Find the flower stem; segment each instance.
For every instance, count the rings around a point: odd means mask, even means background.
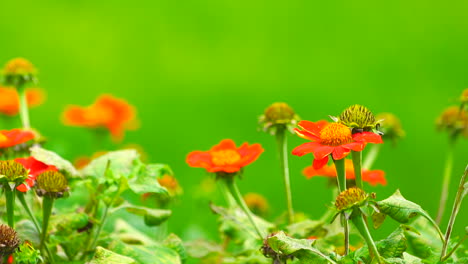
[[[244,211],[248,218],[258,235],[260,240],[264,240],[264,236],[257,225],[250,210],[243,199],[233,177],[225,180],[226,184],[226,185],[228,189],[240,208]]]
[[[450,140],[449,146],[445,164],[445,168],[443,178],[442,188],[439,206],[436,219],[436,224],[440,224],[443,217],[447,201],[452,171],[453,165],[454,145],[454,140]]]
[[[34,225],[39,235],[41,233],[41,229],[38,222],[36,218],[29,207],[25,199],[24,193],[20,192],[17,192],[17,195],[18,199],[27,213]]]
[[[292,197],[290,183],[289,168],[288,159],[287,142],[286,131],[285,127],[277,128],[276,137],[280,161],[281,169],[283,176],[285,191],[287,203],[288,215],[288,219],[290,225],[294,222],[294,213],[292,201]]]
[[[346,190],[346,178],[345,163],[345,159],[342,159],[338,160],[334,160],[337,175],[338,189],[340,193],[345,190]],[[345,239],[344,243],[345,247],[345,254],[346,256],[349,252],[349,223],[344,214],[345,213],[341,214],[341,220],[343,224],[344,228],[344,233]]]
[[[219,188],[219,189],[227,204],[228,208],[232,208],[236,203],[236,202],[230,193],[226,185],[225,181],[217,181]]]
[[[373,240],[362,214],[358,211],[354,211],[353,214],[356,214],[355,215],[351,217],[354,224],[360,233],[361,235],[365,240],[371,253],[371,257],[373,255],[374,260],[376,258],[378,263],[382,263],[382,260],[377,248]],[[373,261],[370,262],[374,263]]]
[[[354,166],[355,179],[356,187],[360,188],[361,189],[365,189],[363,188],[362,173],[362,152],[360,151],[351,151],[352,156],[353,168]]]
[[[54,263],[54,260],[48,249],[46,245],[46,240],[48,231],[48,227],[50,216],[51,216],[54,203],[54,198],[48,196],[44,196],[42,205],[43,207],[43,215],[42,230],[40,244],[40,250],[43,251],[45,247],[46,254],[47,253],[48,254],[50,263]]]
[[[467,190],[466,189],[466,183],[468,172],[468,166],[467,166],[463,175],[460,181],[459,187],[457,193],[450,218],[445,235],[445,239],[441,253],[441,260],[445,257],[450,238],[455,220],[460,208],[463,199],[466,194]]]
[[[9,184],[5,184],[4,190],[5,194],[6,202],[6,208],[8,225],[12,228],[14,228],[14,217],[15,197],[15,188],[14,186],[12,190]]]
[[[109,207],[111,207],[107,205],[104,207],[104,211],[101,217],[99,222],[99,226],[93,238],[91,245],[90,250],[94,250],[95,246],[96,247],[98,239],[104,225],[108,215]]]
[[[20,100],[20,116],[22,124],[24,129],[29,129],[30,127],[30,122],[28,108],[27,100],[26,91],[25,87],[18,87],[18,91]]]
[[[363,168],[366,169],[370,169],[375,161],[379,153],[381,146],[381,144],[372,144],[374,145],[370,146],[369,152],[367,154],[363,164]]]
[[[462,245],[465,240],[468,239],[468,235],[465,235],[452,249],[452,250],[445,255],[441,260],[443,262],[447,260],[458,248],[461,244]]]

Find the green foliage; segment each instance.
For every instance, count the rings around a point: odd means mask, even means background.
[[[84,168],[80,171],[81,175],[90,177],[97,178],[99,183],[104,182],[106,171],[111,170],[117,179],[121,177],[130,178],[134,171],[134,166],[138,161],[139,156],[136,150],[121,150],[109,152],[93,160]]]
[[[66,160],[60,156],[56,153],[52,151],[44,149],[38,146],[34,146],[30,148],[31,154],[31,156],[35,158],[35,159],[44,163],[48,165],[52,165],[54,166],[63,173],[70,177],[76,177],[79,175],[78,172],[72,164],[67,160]]]
[[[88,263],[91,264],[106,264],[110,263],[117,264],[136,264],[137,262],[131,258],[115,253],[111,251],[98,246],[96,249],[95,257],[94,255],[93,259]]]
[[[140,206],[136,206],[126,205],[128,206],[123,206],[127,211],[133,214],[143,216],[146,225],[151,226],[157,226],[161,224],[167,220],[171,215],[173,213],[169,210],[157,209],[152,209]]]
[[[109,249],[119,254],[129,257],[133,258],[137,263],[142,264],[181,264],[182,262],[181,258],[176,251],[163,245],[153,245],[147,246],[133,245],[129,245],[117,240],[113,242],[109,245]]]

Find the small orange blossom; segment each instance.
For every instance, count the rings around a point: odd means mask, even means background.
[[[0,148],[6,148],[10,147],[27,142],[28,141],[34,139],[35,136],[34,136],[33,132],[25,130],[19,129],[13,129],[11,130],[0,130]]]
[[[19,111],[19,98],[18,94],[17,89],[9,87],[0,87],[0,113],[10,116],[16,115]],[[39,105],[43,103],[45,98],[45,95],[42,89],[36,88],[30,88],[26,90],[26,96],[27,102],[29,107],[34,107]]]

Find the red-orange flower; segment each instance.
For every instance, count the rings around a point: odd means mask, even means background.
[[[313,153],[314,157],[313,165],[316,170],[322,167],[328,162],[329,156],[331,154],[334,160],[344,159],[349,154],[351,150],[358,151],[362,151],[367,143],[383,143],[380,135],[370,132],[364,132],[352,134],[350,128],[340,123],[329,123],[323,120],[315,123],[310,121],[301,121],[298,125],[302,130],[296,128],[295,130],[296,134],[305,139],[311,140],[312,142],[305,143],[295,148],[292,153],[293,155],[302,156],[308,153]]]
[[[136,128],[136,111],[134,107],[126,102],[125,100],[116,98],[110,95],[102,95],[97,99],[95,103],[88,107],[74,106],[68,106],[63,115],[63,120],[66,125],[75,126],[79,126],[91,128],[99,128],[103,127],[109,130],[114,139],[119,140],[123,138],[125,129],[132,129]]]
[[[15,161],[23,165],[29,172],[28,177],[25,181],[26,182],[22,184],[17,187],[17,191],[18,190],[22,192],[25,192],[35,185],[35,181],[37,176],[42,173],[48,171],[59,171],[56,167],[52,165],[48,165],[40,161],[39,161],[32,157],[27,157],[29,158],[19,158],[15,159]]]
[[[25,130],[19,129],[13,129],[11,130],[0,130],[0,148],[6,148],[21,144],[33,139],[35,137],[33,133],[33,132]]]
[[[303,170],[303,174],[309,179],[316,176],[337,177],[335,166],[334,164],[330,164],[332,165],[327,165],[319,169],[314,169],[313,165],[307,167]],[[374,186],[378,184],[384,185],[388,184],[385,178],[385,172],[381,170],[369,170],[363,169],[362,174],[362,180],[369,183],[370,185]],[[355,179],[354,167],[352,160],[346,159],[345,162],[346,175],[346,179],[350,180]]]
[[[0,113],[11,116],[18,114],[19,110],[19,95],[18,97],[17,89],[9,87],[0,87]],[[38,88],[30,88],[26,90],[26,96],[27,102],[29,107],[34,107],[39,105],[43,103],[45,96],[43,90]]]
[[[222,140],[218,145],[213,147],[208,151],[195,151],[190,153],[187,157],[186,162],[192,167],[199,167],[204,168],[209,172],[217,172],[234,173],[240,171],[242,167],[246,166],[256,160],[263,151],[263,149],[260,144],[255,144],[249,145],[245,142],[238,149],[233,141],[229,139]]]

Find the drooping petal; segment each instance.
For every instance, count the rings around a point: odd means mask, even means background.
[[[16,187],[17,190],[24,193],[28,191],[29,189],[28,185],[27,187],[26,184],[23,183]]]
[[[199,167],[207,169],[209,169],[213,166],[212,162],[212,158],[210,154],[206,152],[200,151],[194,151],[190,153],[189,153],[186,159],[186,161],[190,167]]]
[[[316,148],[320,146],[321,145],[317,142],[308,142],[300,145],[293,149],[292,154],[298,156],[302,156],[309,153],[313,153],[313,152]]]
[[[380,184],[384,186],[387,184],[387,181],[385,177],[385,172],[381,170],[374,170],[370,171],[364,170],[362,174],[363,180],[364,181],[368,182],[370,185],[374,186],[378,184]]]
[[[320,139],[319,137],[305,130],[301,130],[297,128],[294,129],[294,130],[297,135],[302,138],[313,141],[319,141]]]
[[[341,146],[337,146],[339,147],[335,147],[332,154],[334,160],[339,160],[344,158],[349,154],[350,150]]]
[[[236,146],[233,140],[229,139],[224,139],[217,145],[213,147],[212,147],[211,151],[217,151],[229,149],[235,150],[236,148]]]
[[[235,163],[241,166],[239,167],[243,167],[255,161],[260,155],[264,150],[261,146],[261,145],[257,143],[258,144],[247,145],[249,144],[245,143],[238,149],[238,153],[241,155],[241,159]]]
[[[378,144],[383,143],[382,138],[381,136],[375,133],[371,132],[363,132],[361,133],[357,133],[353,135],[353,138],[354,140],[359,142],[374,143]]]
[[[299,130],[296,130],[296,133],[300,132],[305,136],[309,138],[315,139],[319,139],[320,137],[320,132],[323,128],[328,122],[324,120],[321,120],[317,122],[313,122],[305,120],[298,122],[298,126],[303,129],[303,131]],[[299,136],[303,137],[300,135],[299,135]]]
[[[323,167],[328,163],[329,157],[328,155],[326,156],[325,157],[321,159],[317,159],[315,158],[313,162],[313,168],[317,170],[321,169]]]

